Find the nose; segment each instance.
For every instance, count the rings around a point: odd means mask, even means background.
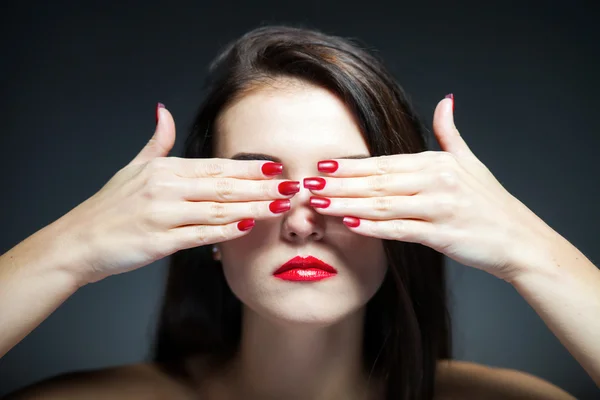
[[[290,210],[284,213],[282,225],[282,235],[285,240],[297,244],[301,244],[307,242],[320,240],[324,237],[325,231],[325,216],[315,211],[313,207],[309,204],[309,199],[314,194],[302,186],[302,179],[300,179],[300,191],[291,198],[291,206]]]

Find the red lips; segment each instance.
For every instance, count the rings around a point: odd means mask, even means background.
[[[336,275],[338,271],[330,265],[312,256],[304,257],[296,256],[284,264],[273,273],[273,275],[284,280],[301,281],[311,281],[324,279]]]

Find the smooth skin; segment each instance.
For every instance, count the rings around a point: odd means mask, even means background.
[[[263,161],[236,161],[224,159],[187,159],[167,156],[175,141],[175,124],[168,110],[162,108],[154,136],[131,162],[117,173],[101,190],[56,221],[35,233],[0,257],[0,356],[2,356],[38,325],[78,288],[109,276],[126,272],[142,267],[182,249],[234,239],[248,234],[251,230],[241,231],[237,224],[244,219],[265,219],[278,217],[268,208],[272,201],[290,198],[294,195],[279,194],[278,185],[287,181],[262,174]]]
[[[492,174],[471,151],[454,124],[452,99],[443,99],[437,106],[434,115],[433,128],[442,151],[395,155],[358,160],[337,160],[339,168],[327,178],[325,188],[313,193],[330,198],[330,207],[316,209],[322,214],[342,216],[360,217],[360,226],[351,229],[357,233],[374,237],[420,243],[432,248],[461,263],[487,272],[513,285],[600,388],[600,270],[581,252],[502,187]]]
[[[141,267],[182,248],[224,241],[243,236],[235,221],[198,220],[198,214],[191,224],[205,224],[202,230],[185,225],[185,213],[176,213],[190,193],[207,195],[206,185],[186,185],[186,178],[213,184],[214,175],[206,176],[197,171],[215,171],[215,164],[205,169],[196,167],[206,160],[165,161],[175,139],[175,127],[170,113],[162,108],[155,136],[133,161],[116,175],[100,192],[58,220],[20,243],[0,258],[0,354],[4,354],[42,321],[79,287],[107,276]],[[431,197],[452,191],[455,200],[467,194],[474,196],[466,200],[483,202],[465,188],[475,185],[496,200],[489,202],[513,217],[525,218],[532,223],[531,231],[518,231],[522,240],[531,239],[532,250],[519,256],[518,251],[506,258],[494,251],[494,237],[488,235],[489,258],[483,252],[471,253],[468,245],[461,246],[463,240],[477,240],[479,245],[486,243],[484,226],[474,224],[477,234],[468,237],[469,222],[476,222],[476,215],[448,216],[453,204],[444,208],[446,215],[425,215],[444,235],[430,226],[428,232],[434,235],[428,244],[464,264],[485,270],[514,285],[590,375],[598,384],[600,352],[592,334],[600,330],[596,316],[600,314],[600,278],[597,268],[570,244],[509,196],[505,196],[485,169],[476,170],[477,162],[468,152],[451,120],[451,100],[442,100],[437,106],[434,119],[434,130],[444,150],[437,160],[430,152],[424,153],[420,171],[438,167],[438,159],[446,169],[439,175],[446,184],[434,189],[420,188]],[[70,395],[103,398],[153,398],[139,392],[144,385],[154,381],[157,398],[186,398],[190,393],[184,386],[158,373],[152,366],[128,366],[109,370],[74,374],[75,380],[57,378],[23,391],[16,398],[66,398]],[[524,373],[453,361],[454,367],[440,367],[439,386],[446,389],[444,398],[466,398],[464,392],[484,394],[489,398],[524,398],[573,398],[557,387]],[[358,228],[348,228],[362,235],[418,241],[426,236],[397,223],[411,213],[405,207],[399,215],[391,211],[402,210],[402,186],[409,180],[403,180],[391,193],[399,200],[379,208],[384,215],[365,215],[356,204],[350,205],[354,217],[362,217]],[[393,162],[380,164],[375,171],[369,165],[374,160],[338,160],[340,168],[326,178],[328,182],[325,189],[314,193],[331,199],[331,207],[315,211],[324,214],[337,212],[335,202],[348,194],[332,191],[335,179],[356,178],[359,169],[389,173],[380,166],[386,164],[396,174],[418,173],[402,169],[405,158],[411,158],[411,166],[418,155],[397,155]],[[259,190],[262,195],[245,199],[255,204],[247,216],[241,212],[236,218],[252,218],[262,206],[262,219],[274,216],[264,211],[272,199],[289,197]],[[264,162],[242,161],[251,165],[244,175],[234,178],[250,180],[265,189],[265,182],[278,183],[257,173]],[[94,229],[90,232],[88,222],[83,226],[77,222],[97,218]],[[159,203],[173,212],[156,212]],[[79,252],[64,252],[62,248],[78,248]],[[143,236],[153,227],[154,236]],[[121,238],[114,238],[114,232],[121,232]],[[363,194],[363,202],[373,199]]]

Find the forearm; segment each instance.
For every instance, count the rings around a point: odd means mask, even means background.
[[[600,270],[577,249],[557,233],[541,253],[535,265],[523,265],[523,272],[510,282],[538,314],[550,329],[600,388]]]
[[[75,251],[71,252],[63,237],[51,225],[42,229],[18,244],[0,257],[0,358],[4,355],[42,322],[71,295],[76,291],[79,285],[67,268],[71,263],[75,262]]]

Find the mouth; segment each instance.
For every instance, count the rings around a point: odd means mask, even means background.
[[[273,274],[276,277],[284,280],[297,281],[315,281],[325,279],[336,275],[337,271],[335,268],[319,259],[312,256],[304,257],[296,256],[277,269]]]

